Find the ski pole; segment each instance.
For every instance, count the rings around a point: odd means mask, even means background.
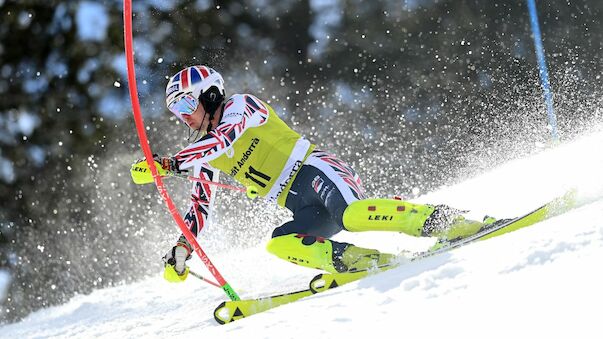
[[[170,177],[171,176],[183,179],[187,179],[193,181],[200,182],[206,184],[213,185],[217,187],[228,189],[235,191],[246,193],[249,198],[252,199],[256,198],[258,195],[257,188],[254,186],[250,186],[246,188],[233,186],[233,185],[224,184],[196,177],[178,173],[168,172]]]
[[[208,279],[193,271],[189,270],[189,274],[200,280],[205,282],[218,288],[220,288],[222,287],[218,284]]]

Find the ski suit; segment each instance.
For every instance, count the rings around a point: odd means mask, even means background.
[[[207,180],[218,181],[218,171],[225,172],[246,187],[253,186],[258,190],[258,194],[265,199],[287,208],[293,212],[293,219],[274,230],[273,237],[294,233],[299,233],[328,238],[344,229],[342,218],[343,212],[350,203],[366,197],[361,180],[351,167],[332,155],[316,149],[314,145],[287,126],[278,116],[271,106],[251,94],[235,94],[225,101],[221,119],[217,127],[197,141],[189,145],[174,156],[180,170],[192,170],[194,176]],[[214,188],[207,184],[194,182],[191,193],[192,203],[184,219],[189,229],[196,237],[208,221]]]

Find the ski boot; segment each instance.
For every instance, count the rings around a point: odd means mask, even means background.
[[[444,205],[436,205],[434,211],[425,222],[423,226],[422,233],[423,236],[436,237],[440,240],[454,240],[464,238],[478,232],[484,227],[485,223],[467,219],[461,214],[469,212],[460,210]],[[494,222],[495,218],[491,218],[488,222]]]
[[[387,264],[396,260],[397,256],[390,254],[382,253],[377,250],[363,248],[347,243],[338,242],[323,238],[309,235],[297,234],[288,234],[271,239],[267,245],[267,250],[278,257],[287,261],[307,267],[319,269],[332,273],[352,272],[360,270],[364,270]]]
[[[345,210],[342,218],[345,229],[351,232],[374,231],[384,231],[399,232],[414,236],[421,236],[424,223],[435,211],[435,207],[430,205],[415,204],[405,201],[390,199],[367,199],[353,202]]]
[[[462,214],[467,212],[444,205],[431,205],[415,204],[405,201],[390,199],[368,199],[356,201],[349,205],[344,212],[343,221],[346,230],[354,232],[367,231],[388,231],[399,232],[414,236],[436,237],[446,239],[454,239],[466,237],[476,233],[483,227],[484,223],[464,218]]]

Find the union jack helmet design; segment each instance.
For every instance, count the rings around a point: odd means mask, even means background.
[[[224,96],[225,94],[224,81],[221,75],[216,71],[209,67],[201,65],[197,65],[183,69],[170,78],[166,87],[166,106],[169,107],[178,99],[187,94],[191,95],[198,100],[203,93],[213,86],[217,87],[219,92]],[[178,118],[183,119],[179,115]]]

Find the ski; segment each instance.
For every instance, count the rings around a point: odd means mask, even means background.
[[[214,311],[214,318],[220,324],[224,324],[268,310],[278,306],[282,305],[356,281],[366,277],[399,267],[406,264],[449,251],[473,242],[483,240],[524,228],[566,212],[587,203],[586,201],[579,204],[575,198],[575,191],[571,190],[565,194],[522,216],[488,225],[474,235],[464,238],[443,242],[439,242],[427,251],[418,253],[410,258],[400,258],[400,261],[366,270],[361,270],[353,272],[337,273],[324,273],[316,275],[309,284],[309,289],[255,299],[232,301],[226,301],[220,304]]]
[[[257,299],[252,299],[222,302],[214,311],[214,319],[220,324],[225,324],[255,314],[289,303],[296,301],[300,299],[315,294],[309,289],[307,289],[279,295],[269,296]]]
[[[537,223],[561,214],[587,203],[587,201],[579,203],[575,200],[576,193],[573,189],[565,194],[522,216],[498,222],[486,226],[474,235],[459,239],[455,239],[450,241],[439,242],[427,251],[418,253],[410,258],[401,258],[401,261],[368,269],[354,272],[334,273],[325,273],[317,275],[310,283],[310,290],[315,293],[319,293],[339,286],[359,280],[367,276],[383,272],[400,266],[409,263],[447,252],[470,243],[487,239],[511,232]]]
[[[477,240],[484,240],[514,231],[535,224],[564,213],[583,204],[587,203],[587,201],[579,203],[576,198],[576,190],[570,190],[562,196],[554,199],[538,208],[522,216],[498,222],[486,226],[481,230],[475,234],[464,238],[439,243],[435,245],[429,250],[418,255],[419,258],[435,255],[464,245]]]

